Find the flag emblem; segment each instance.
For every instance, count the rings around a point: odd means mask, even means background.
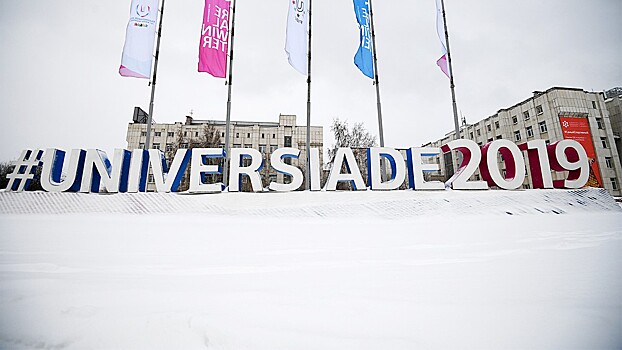
[[[138,4],[136,8],[136,13],[139,17],[144,18],[148,16],[150,14],[151,8],[149,5],[146,5]]]

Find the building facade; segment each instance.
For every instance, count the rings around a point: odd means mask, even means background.
[[[264,161],[264,166],[261,171],[263,186],[267,187],[271,182],[288,183],[289,177],[275,171],[270,167],[270,156],[277,148],[290,147],[296,148],[301,151],[299,159],[292,159],[291,163],[304,171],[304,164],[306,157],[306,126],[297,126],[295,115],[279,115],[279,122],[250,122],[234,121],[230,122],[229,148],[252,148],[257,150],[262,154]],[[157,123],[152,125],[151,145],[153,149],[161,149],[170,163],[176,150],[180,148],[188,148],[203,147],[206,141],[211,142],[210,147],[225,148],[225,138],[226,122],[216,120],[197,120],[187,115],[185,122],[178,122],[171,124]],[[127,137],[128,149],[143,149],[146,138],[146,127],[145,118],[140,117],[143,113],[135,110],[133,123],[128,124]],[[310,147],[320,149],[320,165],[323,161],[323,128],[319,126],[310,126]],[[214,133],[210,140],[206,140],[206,133]],[[148,189],[154,189],[154,184],[149,180]]]
[[[596,155],[591,161],[597,163],[596,169],[589,179],[599,179],[599,186],[605,188],[614,196],[622,196],[621,186],[622,170],[619,151],[616,147],[614,131],[603,93],[599,92],[588,92],[581,89],[554,87],[543,92],[535,91],[532,97],[508,108],[500,109],[497,113],[474,124],[463,124],[460,131],[460,137],[472,140],[481,146],[498,139],[507,139],[519,144],[536,139],[543,139],[548,144],[568,138],[568,133],[564,128],[571,122],[584,126],[591,140]],[[440,180],[447,180],[458,166],[456,157],[442,154],[432,160],[441,164]],[[439,147],[455,139],[455,132],[451,132],[441,139],[424,145],[428,147]],[[528,157],[525,157],[527,175],[523,184],[523,189],[533,188]],[[562,179],[566,174],[553,172],[553,180]],[[478,170],[473,176],[472,180],[481,180],[481,175]],[[499,167],[505,172],[505,164],[499,156]],[[591,180],[590,185],[596,184]]]
[[[605,93],[607,98],[605,101],[606,107],[608,111],[613,132],[616,147],[620,161],[622,163],[622,139],[621,141],[622,133],[622,88],[617,88],[609,90]]]

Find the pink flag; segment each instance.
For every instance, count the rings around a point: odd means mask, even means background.
[[[444,54],[442,57],[437,60],[437,64],[443,72],[447,77],[450,77],[449,68],[447,58],[447,54]]]
[[[215,77],[223,78],[226,76],[227,64],[227,58],[229,38],[229,28],[230,0],[205,0],[204,15],[201,34],[201,39],[199,47],[199,56],[198,71],[208,73]]]
[[[441,0],[436,0],[436,5],[437,19],[436,17],[437,33],[441,44],[443,55],[437,60],[437,64],[446,76],[450,78],[451,74],[448,64],[448,53],[446,37],[445,32],[445,24],[442,11],[443,11],[442,6]]]

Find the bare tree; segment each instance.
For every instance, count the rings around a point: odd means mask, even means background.
[[[4,189],[8,186],[9,180],[6,176],[13,172],[15,167],[11,162],[0,162],[0,189]],[[40,179],[41,174],[42,170],[42,166],[38,166],[36,170],[35,174],[28,187],[26,190],[29,191],[39,191],[43,190]]]
[[[329,164],[332,169],[337,149],[341,147],[348,147],[352,149],[359,168],[365,181],[367,180],[367,169],[366,165],[367,159],[367,148],[376,146],[376,137],[367,130],[362,122],[356,123],[350,128],[347,121],[342,121],[338,118],[334,118],[330,129],[333,134],[335,141],[335,143],[329,151]],[[343,172],[346,170],[344,165],[341,170]]]
[[[199,137],[198,147],[203,148],[216,148],[220,147],[221,137],[220,133],[213,124],[204,124],[202,132]]]
[[[9,181],[6,176],[11,173],[13,172],[14,166],[11,162],[0,162],[0,189],[5,189],[7,186]]]
[[[198,143],[196,143],[196,147],[201,148],[219,148],[221,140],[221,133],[217,130],[213,124],[204,124],[203,129],[199,137]],[[211,174],[207,176],[207,181],[211,183],[222,182],[222,175],[220,174],[217,175]],[[220,163],[221,167],[224,165],[222,159],[208,159],[206,164],[211,165],[216,165]]]
[[[220,148],[221,137],[220,133],[213,124],[204,124],[197,140],[190,137],[186,137],[181,129],[177,132],[176,139],[171,148],[165,154],[169,167],[178,149],[209,148]],[[180,184],[179,191],[185,191],[189,189],[190,169],[186,168],[184,175]],[[211,182],[222,182],[222,175],[208,175],[207,180]],[[214,159],[208,159],[206,164],[217,164],[222,160]]]

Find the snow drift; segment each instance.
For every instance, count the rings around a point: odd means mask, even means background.
[[[619,349],[622,345],[622,208],[603,190],[589,189],[576,191],[390,192],[291,193],[195,195],[167,194],[102,194],[0,193],[0,349],[492,349]]]

